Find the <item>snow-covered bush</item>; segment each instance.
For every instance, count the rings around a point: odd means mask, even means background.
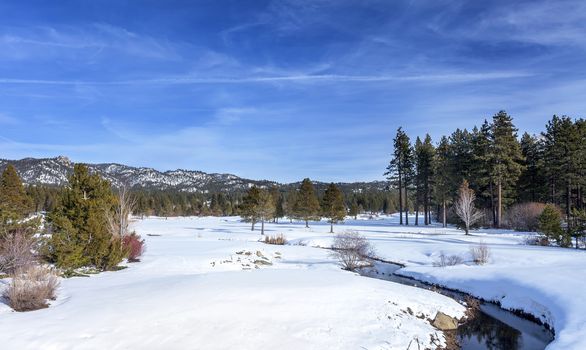
[[[129,235],[127,235],[122,239],[122,243],[123,249],[127,252],[128,262],[136,262],[140,261],[140,257],[144,252],[146,248],[144,240],[134,232]]]
[[[48,306],[47,300],[54,300],[56,296],[56,290],[60,284],[57,276],[51,269],[36,265],[32,265],[27,268],[19,271],[14,274],[10,283],[4,292],[3,297],[7,300],[10,307],[17,311],[30,311],[45,308]]]
[[[433,262],[433,266],[438,267],[455,266],[463,263],[463,259],[460,256],[456,255],[447,255],[446,256],[444,252],[441,252],[438,258]]]
[[[518,231],[537,231],[539,227],[539,218],[545,207],[545,203],[533,202],[514,204],[507,212],[505,216],[505,226]]]
[[[470,253],[472,257],[472,260],[478,265],[483,265],[489,262],[489,260],[491,253],[490,249],[486,243],[482,242],[481,242],[476,246],[474,246],[470,247]]]
[[[367,239],[356,232],[345,232],[347,233],[337,234],[332,245],[333,252],[333,256],[339,260],[343,268],[350,271],[354,271],[358,268],[370,265],[370,258],[374,257],[374,249]]]
[[[36,241],[32,236],[18,232],[5,235],[7,236],[0,240],[0,271],[10,274],[14,274],[18,270],[24,269],[30,266],[35,262],[36,258],[33,251]]]
[[[265,237],[263,242],[266,244],[280,245],[284,245],[288,242],[283,234],[277,234],[279,235],[271,236],[269,235]]]

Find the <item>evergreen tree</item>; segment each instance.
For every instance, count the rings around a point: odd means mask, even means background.
[[[255,225],[260,218],[259,208],[261,207],[262,195],[261,190],[256,186],[252,186],[244,197],[239,209],[240,209],[240,214],[246,221],[251,222],[251,230],[254,231]]]
[[[357,220],[357,216],[359,213],[358,208],[358,204],[356,200],[354,199],[351,203],[349,213],[350,216],[354,217],[354,220]]]
[[[472,134],[472,163],[470,179],[470,187],[479,195],[478,200],[480,208],[490,208],[492,215],[493,225],[496,225],[496,214],[494,202],[494,188],[491,176],[491,164],[492,138],[491,124],[485,119],[480,129],[474,127]]]
[[[333,225],[339,221],[343,221],[346,215],[346,208],[344,202],[344,198],[343,194],[337,186],[332,182],[327,188],[322,199],[322,213],[324,217],[328,219],[328,221],[331,225],[330,233],[333,233]]]
[[[558,245],[563,246],[567,246],[569,242],[569,239],[562,228],[562,223],[561,216],[559,211],[554,205],[548,204],[544,209],[539,217],[539,231],[549,238],[555,240]]]
[[[543,147],[540,141],[534,136],[524,133],[520,142],[521,149],[524,160],[524,169],[518,181],[518,202],[524,202],[529,201],[533,202],[540,201],[546,201],[547,184],[545,174],[543,158]]]
[[[405,211],[405,222],[408,226],[408,217],[409,209],[407,203],[408,190],[414,178],[413,161],[413,152],[409,138],[405,132],[399,127],[393,144],[394,146],[393,157],[389,165],[385,174],[390,182],[390,186],[397,188],[399,195],[399,204],[400,224],[403,225],[403,211]]]
[[[574,186],[578,186],[583,180],[583,167],[580,146],[584,144],[576,124],[568,117],[564,116],[560,118],[554,115],[551,121],[549,121],[546,127],[546,132],[543,134],[544,138],[546,173],[550,180],[551,196],[552,201],[564,207],[568,224],[568,229],[570,229],[572,208],[573,208],[572,194]]]
[[[319,202],[315,193],[314,187],[310,179],[307,178],[302,181],[302,183],[296,195],[296,200],[293,209],[294,216],[305,221],[307,229],[309,227],[308,222],[311,220],[319,220],[319,216],[320,206]]]
[[[31,212],[32,206],[30,197],[28,196],[20,178],[15,169],[10,163],[4,171],[0,179],[0,216],[4,219],[19,220],[24,218]]]
[[[523,169],[523,157],[521,151],[520,145],[517,139],[517,130],[512,122],[512,118],[505,111],[501,111],[493,117],[492,132],[492,144],[490,156],[491,164],[491,176],[496,188],[497,205],[496,206],[496,226],[499,227],[502,223],[502,216],[503,206],[510,203],[513,200],[516,187],[516,183]]]
[[[434,187],[433,192],[435,200],[439,207],[441,207],[442,219],[443,228],[447,226],[447,205],[451,197],[451,191],[453,179],[450,158],[450,147],[448,138],[444,136],[440,141],[437,147],[434,162]],[[438,209],[438,216],[440,212]]]
[[[275,207],[273,219],[273,222],[278,222],[278,219],[283,217],[285,215],[284,208],[284,200],[282,195],[278,187],[273,185],[270,190],[270,192],[272,199],[273,204],[274,203]]]
[[[432,143],[431,138],[427,133],[423,142],[417,137],[415,148],[416,168],[415,184],[416,182],[416,226],[418,223],[418,214],[419,206],[422,202],[424,210],[424,221],[425,225],[430,224],[430,218],[429,213],[430,209],[431,187],[433,179],[433,161],[435,154],[435,149]]]
[[[25,220],[32,210],[32,203],[31,199],[26,192],[21,180],[13,166],[9,164],[3,172],[0,178],[0,246],[2,245],[2,241],[10,235],[17,234],[25,234],[30,237],[37,231],[40,225],[40,219],[35,219]]]
[[[110,183],[96,174],[90,175],[86,166],[79,164],[75,164],[73,173],[69,179],[69,186],[63,190],[59,206],[49,215],[52,233],[49,243],[49,259],[58,266],[64,268],[76,268],[90,265],[102,270],[113,269],[126,255],[120,237],[113,237],[108,229],[108,215],[111,215],[116,199],[110,187]]]
[[[261,221],[261,235],[264,235],[264,225],[266,220],[270,220],[274,217],[275,209],[275,205],[273,201],[273,197],[271,195],[269,191],[264,190],[260,190],[259,200],[257,209],[258,215]]]

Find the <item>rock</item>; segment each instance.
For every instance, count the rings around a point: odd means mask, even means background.
[[[441,312],[438,312],[435,317],[435,318],[432,323],[432,325],[438,329],[443,331],[454,330],[458,328],[458,320],[447,315]]]
[[[254,264],[259,265],[271,265],[273,264],[269,261],[265,260],[260,259],[262,260],[256,260],[255,259]]]

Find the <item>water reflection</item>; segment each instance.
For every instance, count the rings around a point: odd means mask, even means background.
[[[455,333],[462,350],[543,350],[553,339],[553,334],[543,326],[522,318],[491,303],[480,303],[480,307],[474,318],[459,326]],[[460,301],[466,298],[465,294],[431,286],[423,283],[393,274],[402,266],[388,263],[377,262],[373,268],[361,270],[361,274],[366,276],[434,291]]]
[[[523,349],[522,342],[522,334],[519,330],[515,329],[500,321],[482,312],[478,312],[475,318],[470,320],[458,328],[457,333],[457,337],[462,349],[473,350],[479,349],[496,350],[518,350]]]

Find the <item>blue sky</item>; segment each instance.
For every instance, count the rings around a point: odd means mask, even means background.
[[[292,181],[306,177],[326,181],[382,180],[396,127],[402,126],[414,138],[429,132],[435,140],[457,128],[471,128],[503,108],[509,112],[522,132],[539,133],[553,113],[581,117],[586,107],[586,2],[581,0],[533,1],[389,1],[385,0],[179,1],[58,1],[0,1],[0,158],[68,156],[76,162],[116,162],[165,170],[179,168],[232,173],[245,177]]]

